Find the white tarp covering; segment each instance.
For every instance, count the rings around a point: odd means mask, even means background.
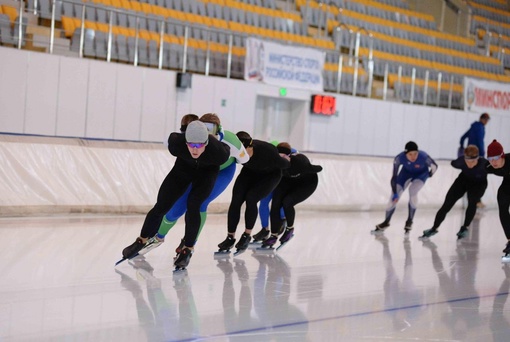
[[[145,213],[154,205],[160,184],[173,165],[175,159],[162,144],[99,141],[0,135],[0,215],[23,215],[47,213],[93,212],[130,213]],[[349,156],[307,154],[313,163],[321,165],[324,169],[319,175],[319,186],[315,193],[299,207],[314,210],[381,210],[381,218],[390,194],[390,180],[392,169],[392,159]],[[459,172],[451,167],[447,161],[438,161],[440,166],[436,174],[427,183],[419,195],[419,207],[440,208],[448,189]],[[210,212],[225,212],[230,204],[233,183],[209,207]],[[495,194],[501,181],[501,177],[489,176],[489,186],[483,200],[488,207],[497,207]],[[407,191],[397,210],[407,210]]]
[[[467,77],[465,78],[464,95],[464,107],[466,111],[480,113],[486,112],[492,114],[496,114],[510,115],[510,84],[496,82],[484,81]]]
[[[322,92],[323,90],[323,79],[322,74],[324,65],[325,53],[310,48],[296,47],[274,43],[250,37],[246,41],[245,80],[254,81],[260,81],[265,83],[282,87],[305,89]]]

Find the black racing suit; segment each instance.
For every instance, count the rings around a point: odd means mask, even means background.
[[[168,149],[176,158],[175,164],[162,183],[159,190],[156,205],[147,213],[140,236],[145,238],[154,236],[157,232],[163,217],[191,184],[191,190],[188,197],[185,219],[185,245],[191,247],[195,244],[200,225],[200,207],[212,190],[218,174],[220,165],[227,161],[230,155],[230,147],[210,136],[209,141],[203,153],[196,159],[192,158],[187,146],[184,133],[172,133],[168,140]]]
[[[291,168],[284,170],[283,176],[279,184],[274,191],[271,206],[271,210],[270,214],[271,220],[271,233],[278,234],[282,221],[280,214],[280,208],[283,208],[288,227],[293,227],[295,218],[295,205],[305,200],[313,194],[318,185],[318,172],[322,171],[322,167],[317,165],[312,165],[307,157],[302,154],[291,155]]]
[[[496,169],[491,166],[487,168],[489,174],[494,174],[498,176],[502,176],[503,180],[498,190],[497,197],[499,212],[500,221],[502,225],[506,238],[510,240],[510,215],[509,211],[510,205],[510,154],[505,154],[505,163],[503,167],[499,169]]]
[[[437,213],[435,219],[433,228],[437,229],[441,225],[447,214],[458,200],[466,193],[468,198],[468,205],[466,209],[463,227],[468,227],[471,223],[476,213],[477,204],[485,192],[487,185],[487,169],[489,162],[482,157],[479,158],[476,166],[468,169],[463,156],[457,159],[452,161],[451,165],[455,168],[462,170],[462,171],[451,186],[447,193],[444,203]]]
[[[258,215],[258,209],[257,205],[259,201],[271,193],[280,181],[282,174],[282,169],[290,167],[290,162],[280,156],[275,146],[267,142],[257,140],[253,140],[253,154],[248,162],[244,164],[234,184],[231,203],[228,212],[228,233],[235,233],[240,219],[240,213],[242,204],[246,201],[245,218],[245,229],[253,229]]]

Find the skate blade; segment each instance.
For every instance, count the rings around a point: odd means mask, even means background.
[[[278,251],[285,246],[288,242],[287,240],[287,242],[280,244],[281,245],[277,247],[276,250],[277,251]]]
[[[131,260],[140,256],[142,256],[138,253],[133,256],[128,258],[124,258],[124,256],[122,259],[115,263],[115,267],[116,266],[123,262],[127,260]]]
[[[404,234],[409,234],[411,231],[411,229],[406,229],[405,227],[404,232]]]
[[[122,258],[122,259],[116,262],[114,266],[114,267],[118,265],[127,260],[129,259],[126,258]]]
[[[373,235],[379,235],[384,234],[384,230],[380,230],[374,229],[376,230],[372,230],[369,232]]]
[[[503,262],[501,263],[510,263],[510,255],[505,255],[507,256],[503,256],[501,261]]]
[[[235,252],[234,252],[233,256],[235,257],[245,252],[246,252],[247,249],[241,249],[243,250],[238,250]]]
[[[276,251],[278,251],[287,244],[287,242],[283,244],[282,244],[276,248]]]
[[[116,266],[123,262],[127,260],[131,260],[139,256],[138,252],[137,254],[129,258],[123,258],[117,262],[115,263],[115,267]]]
[[[283,247],[294,238],[294,234],[293,236],[289,238],[286,242],[279,244],[281,245],[277,247],[276,250],[277,251],[278,251]]]

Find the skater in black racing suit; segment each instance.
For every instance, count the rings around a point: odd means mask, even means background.
[[[251,239],[251,232],[256,222],[258,214],[257,203],[271,193],[278,184],[282,176],[282,169],[290,168],[290,162],[280,156],[276,147],[270,143],[258,140],[253,140],[248,133],[241,131],[236,134],[245,147],[250,156],[250,160],[244,164],[234,184],[231,203],[228,212],[228,234],[226,239],[218,245],[220,251],[228,250],[234,245],[235,239],[235,234],[240,218],[241,205],[246,202],[245,217],[245,230],[236,246],[237,250],[245,250],[248,246]]]
[[[498,190],[497,197],[500,221],[507,239],[507,244],[503,252],[506,256],[510,254],[510,215],[509,211],[510,205],[510,162],[506,163],[506,159],[510,158],[510,154],[505,154],[502,145],[496,140],[495,140],[488,146],[487,155],[487,160],[489,160],[490,164],[488,168],[488,173],[503,177],[503,180]]]
[[[271,236],[263,242],[263,247],[269,247],[276,243],[283,221],[280,214],[280,208],[283,208],[287,224],[285,231],[280,239],[281,244],[285,243],[293,237],[295,216],[295,205],[302,202],[311,196],[315,191],[318,185],[318,172],[322,171],[322,167],[317,165],[312,165],[307,157],[303,153],[291,154],[291,147],[287,142],[279,143],[277,148],[281,156],[290,160],[291,168],[284,170],[282,179],[274,191],[271,206],[270,216],[271,220]]]
[[[123,257],[129,258],[138,253],[143,247],[148,238],[154,236],[157,232],[163,217],[191,185],[191,190],[188,197],[185,219],[185,246],[175,261],[175,265],[182,264],[182,259],[189,261],[198,233],[201,221],[200,214],[200,207],[212,190],[219,172],[219,166],[225,162],[230,156],[230,147],[209,135],[205,124],[199,121],[194,121],[188,124],[185,134],[175,132],[170,135],[168,141],[168,149],[176,158],[174,166],[164,180],[160,187],[156,203],[146,216],[140,235],[133,244],[123,249]]]
[[[467,193],[468,203],[465,214],[464,222],[457,234],[459,239],[468,235],[468,228],[476,214],[477,206],[487,187],[487,169],[489,162],[484,158],[479,156],[479,151],[477,146],[473,145],[468,145],[464,151],[464,155],[451,162],[452,167],[462,170],[462,171],[451,186],[447,193],[446,197],[443,204],[436,214],[433,226],[429,229],[424,231],[422,238],[427,238],[437,233],[439,227],[444,220],[447,214],[453,207],[458,200]]]

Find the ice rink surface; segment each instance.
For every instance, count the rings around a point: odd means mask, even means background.
[[[0,233],[2,237],[0,265],[0,341],[322,341],[510,341],[510,303],[506,303],[510,286],[510,265],[501,264],[502,249],[506,243],[496,210],[488,210],[478,214],[466,239],[457,241],[456,234],[463,218],[463,211],[455,209],[448,215],[439,232],[427,242],[417,240],[423,230],[430,228],[436,211],[418,209],[411,234],[404,236],[405,210],[397,211],[390,226],[382,236],[371,235],[370,230],[383,219],[384,212],[305,212],[298,209],[294,239],[275,255],[262,254],[249,250],[235,258],[215,259],[216,245],[226,237],[226,215],[210,215],[198,243],[187,272],[173,274],[172,258],[184,230],[183,219],[168,234],[165,243],[145,256],[113,267],[120,258],[122,249],[135,240],[143,223],[144,215],[122,216],[84,215],[0,218]]]

